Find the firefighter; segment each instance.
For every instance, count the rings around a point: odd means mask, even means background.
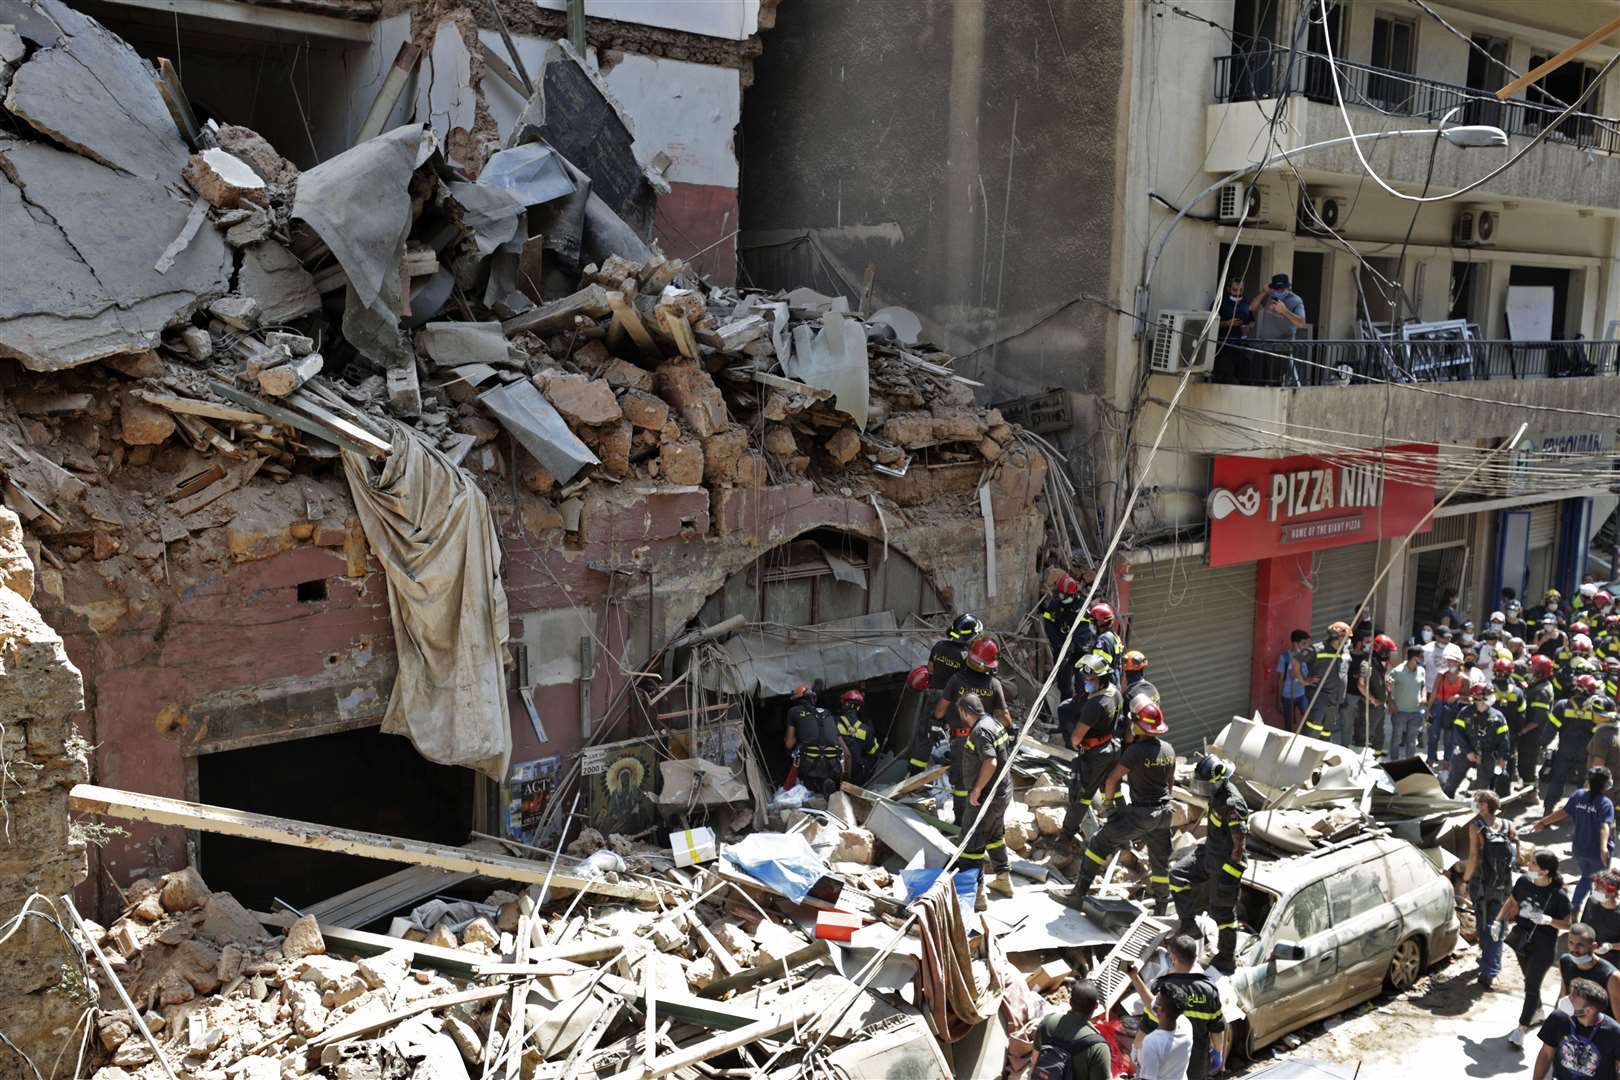
[[[1073,665],[1063,661],[1063,645],[1080,614],[1081,585],[1072,575],[1064,574],[1041,602],[1037,611],[1050,646],[1054,664],[1057,670],[1056,683],[1061,701],[1072,697],[1074,681]]]
[[[1620,699],[1620,656],[1608,656],[1602,662],[1602,678],[1604,694],[1612,699]]]
[[[837,725],[838,732],[849,754],[849,772],[854,784],[864,786],[870,778],[880,749],[879,741],[875,729],[862,715],[865,699],[862,690],[855,688],[844,692],[841,697]]]
[[[1124,655],[1122,664],[1125,682],[1123,696],[1127,702],[1139,696],[1146,696],[1156,703],[1161,703],[1160,693],[1155,685],[1146,679],[1145,672],[1149,662],[1144,653],[1137,650],[1130,650]]]
[[[1100,602],[1092,605],[1088,612],[1086,623],[1092,629],[1086,644],[1087,651],[1103,656],[1108,662],[1110,667],[1118,671],[1125,651],[1123,640],[1114,626],[1115,616],[1112,607],[1106,603]]]
[[[1588,700],[1601,689],[1599,680],[1591,674],[1582,674],[1575,677],[1569,696],[1554,703],[1548,714],[1548,719],[1557,742],[1542,797],[1544,804],[1551,809],[1560,806],[1566,786],[1577,783],[1586,763],[1587,745],[1599,715],[1588,707]]]
[[[1336,733],[1338,714],[1347,695],[1348,652],[1345,646],[1351,628],[1343,620],[1330,624],[1326,638],[1315,645],[1304,681],[1313,693],[1307,714],[1301,721],[1301,730],[1310,737],[1331,741]]]
[[[1585,621],[1592,617],[1595,612],[1595,600],[1600,588],[1593,582],[1586,582],[1580,585],[1572,603],[1569,616],[1572,620],[1577,619]]]
[[[966,694],[956,702],[956,723],[967,726],[970,733],[964,743],[964,756],[971,779],[966,818],[960,822],[965,829],[978,818],[968,837],[961,857],[971,866],[975,864],[980,871],[975,901],[975,908],[981,911],[987,908],[985,862],[996,875],[988,881],[988,889],[1011,898],[1014,892],[1010,874],[1010,861],[1005,842],[1005,816],[1011,801],[1011,783],[1004,777],[1010,765],[1014,743],[1011,731],[1012,717],[1004,708],[998,716],[986,715],[983,698]]]
[[[839,734],[836,720],[828,711],[817,704],[815,689],[801,683],[792,693],[785,744],[788,751],[797,751],[799,781],[813,794],[829,795],[838,790],[843,777],[847,755]]]
[[[1496,707],[1506,720],[1509,728],[1506,766],[1496,779],[1498,795],[1505,796],[1511,790],[1512,778],[1516,774],[1518,742],[1525,723],[1527,701],[1523,687],[1515,676],[1515,662],[1499,657],[1492,666],[1493,680]]]
[[[1169,905],[1169,862],[1173,811],[1170,793],[1175,769],[1175,752],[1169,741],[1161,737],[1169,730],[1160,705],[1140,696],[1131,705],[1125,745],[1105,783],[1099,815],[1105,824],[1085,847],[1076,884],[1068,897],[1071,903],[1082,903],[1097,875],[1105,868],[1111,855],[1138,839],[1144,840],[1149,854],[1150,886],[1155,916],[1165,915]],[[1115,808],[1121,781],[1128,781],[1129,804]]]
[[[1552,682],[1555,672],[1554,662],[1548,657],[1538,654],[1529,657],[1524,695],[1524,715],[1518,730],[1515,748],[1520,782],[1531,787],[1529,799],[1533,801],[1539,797],[1535,789],[1545,749],[1552,737],[1550,713],[1556,697]]]
[[[1510,744],[1508,723],[1495,704],[1495,695],[1490,685],[1482,683],[1472,687],[1469,694],[1470,702],[1454,719],[1457,748],[1450,763],[1447,778],[1441,786],[1448,797],[1455,795],[1466,775],[1472,770],[1475,776],[1471,790],[1495,790],[1497,770],[1506,767]]]
[[[1217,951],[1211,965],[1229,975],[1234,971],[1237,928],[1236,907],[1245,861],[1248,806],[1232,780],[1234,771],[1231,762],[1210,753],[1200,760],[1194,772],[1198,780],[1211,785],[1205,841],[1171,867],[1170,888],[1180,922],[1180,932],[1198,936],[1196,915],[1205,911],[1217,922]]]
[[[1071,762],[1067,809],[1060,834],[1072,843],[1079,832],[1086,826],[1095,795],[1115,765],[1119,748],[1116,736],[1120,717],[1124,712],[1123,696],[1114,682],[1113,670],[1098,653],[1086,653],[1077,663],[1083,696],[1061,703],[1058,712],[1059,731],[1062,737],[1079,755]]]
[[[983,631],[982,623],[972,613],[961,613],[953,621],[945,637],[934,644],[928,659],[926,688],[920,710],[914,723],[907,776],[912,776],[927,770],[941,711],[938,707],[943,689],[952,677],[962,669],[969,641]]]
[[[936,720],[945,723],[949,714],[948,732],[950,739],[950,774],[955,823],[962,827],[969,818],[968,803],[970,778],[964,756],[966,742],[972,730],[951,708],[963,696],[978,696],[986,712],[997,720],[1011,720],[1004,691],[994,673],[999,665],[999,646],[990,636],[982,635],[971,640],[964,659],[964,666],[945,684],[934,714]]]
[[[1561,604],[1561,595],[1558,590],[1549,588],[1545,593],[1542,603],[1531,608],[1527,614],[1530,621],[1534,623],[1543,623],[1547,616],[1551,615],[1555,625],[1563,615]]]
[[[1620,613],[1612,613],[1605,616],[1603,622],[1603,627],[1594,643],[1598,654],[1605,659],[1611,657],[1620,658]]]

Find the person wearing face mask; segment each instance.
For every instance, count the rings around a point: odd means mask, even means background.
[[[1612,775],[1606,767],[1598,766],[1589,770],[1586,787],[1575,791],[1561,808],[1553,810],[1533,825],[1529,831],[1538,832],[1567,819],[1573,823],[1572,853],[1582,874],[1572,897],[1572,909],[1579,913],[1590,889],[1592,875],[1608,866],[1615,815],[1613,803],[1606,794],[1612,783]]]
[[[1421,750],[1423,715],[1427,702],[1426,682],[1422,666],[1422,651],[1416,646],[1407,646],[1405,660],[1389,670],[1386,680],[1392,712],[1388,725],[1389,733],[1386,739],[1386,753],[1391,760],[1417,755]]]
[[[1339,729],[1341,710],[1347,697],[1347,681],[1349,658],[1346,640],[1350,633],[1350,626],[1342,621],[1336,621],[1329,626],[1326,638],[1315,646],[1305,680],[1311,698],[1308,712],[1299,730],[1310,737],[1332,742]]]
[[[1593,930],[1597,944],[1596,952],[1613,962],[1620,961],[1620,872],[1610,869],[1603,869],[1595,875],[1591,894],[1582,914],[1582,918]]]
[[[1431,695],[1427,744],[1430,765],[1439,765],[1442,759],[1439,751],[1444,750],[1444,760],[1449,761],[1455,754],[1455,719],[1466,703],[1469,692],[1469,680],[1466,674],[1463,655],[1459,647],[1449,644],[1444,649],[1444,669],[1434,683]]]
[[[1510,791],[1515,773],[1516,754],[1521,731],[1525,722],[1525,700],[1524,691],[1514,676],[1514,663],[1510,660],[1500,657],[1492,666],[1493,677],[1492,688],[1496,697],[1496,707],[1506,720],[1509,728],[1506,767],[1497,775],[1496,790],[1499,795],[1506,795]]]
[[[1442,787],[1448,797],[1454,795],[1470,771],[1474,776],[1472,790],[1494,790],[1496,773],[1505,767],[1509,750],[1509,726],[1497,707],[1490,686],[1473,687],[1468,706],[1458,713],[1454,721],[1456,749],[1452,756]]]
[[[1469,824],[1469,853],[1463,869],[1462,890],[1472,903],[1479,934],[1481,954],[1478,981],[1486,990],[1490,988],[1501,967],[1502,940],[1497,919],[1513,885],[1513,874],[1518,856],[1517,835],[1511,823],[1503,821],[1499,818],[1500,799],[1494,791],[1481,790],[1474,793],[1476,816]]]
[[[1522,605],[1517,601],[1510,601],[1504,609],[1504,630],[1507,635],[1514,636],[1524,639],[1530,636],[1529,623],[1525,620]]]
[[[1580,922],[1572,924],[1567,937],[1567,952],[1558,959],[1561,979],[1561,998],[1569,998],[1571,985],[1578,979],[1587,979],[1604,989],[1605,995],[1601,1010],[1612,1019],[1620,1008],[1620,972],[1607,960],[1597,955],[1595,933],[1590,925]]]
[[[1527,797],[1530,801],[1540,801],[1535,789],[1545,749],[1552,737],[1550,714],[1555,701],[1555,692],[1552,684],[1555,668],[1551,659],[1540,654],[1530,657],[1528,664],[1528,679],[1525,689],[1525,710],[1516,745],[1520,781],[1533,788]]]
[[[1570,986],[1572,1014],[1554,1011],[1542,1025],[1538,1036],[1542,1044],[1533,1069],[1533,1080],[1605,1080],[1616,1075],[1616,1064],[1620,1059],[1620,1023],[1601,1012],[1605,996],[1603,988],[1583,977]]]
[[[1105,658],[1095,653],[1086,653],[1075,665],[1082,696],[1062,703],[1058,710],[1059,732],[1079,755],[1071,762],[1067,807],[1060,835],[1071,844],[1079,847],[1078,837],[1083,829],[1094,827],[1093,799],[1119,758],[1119,744],[1115,736],[1124,706],[1123,696],[1114,682],[1112,669]]]
[[[1588,744],[1600,715],[1589,707],[1590,699],[1598,693],[1599,685],[1595,676],[1583,674],[1576,677],[1569,697],[1555,702],[1548,714],[1548,721],[1556,733],[1557,743],[1542,798],[1547,807],[1558,807],[1567,786],[1576,781],[1587,760]]]
[[[1554,962],[1559,932],[1570,927],[1571,906],[1558,870],[1560,860],[1556,852],[1543,848],[1534,853],[1529,873],[1519,876],[1498,916],[1498,930],[1511,925],[1505,943],[1515,954],[1523,974],[1524,998],[1518,1024],[1508,1036],[1509,1044],[1521,1048],[1541,1005],[1542,982]]]

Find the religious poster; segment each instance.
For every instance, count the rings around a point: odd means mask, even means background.
[[[502,794],[503,816],[503,833],[509,839],[524,842],[530,842],[550,802],[560,769],[560,756],[554,756],[512,764]]]
[[[654,796],[658,787],[659,772],[657,766],[659,751],[656,743],[648,738],[588,748],[581,753],[581,773],[588,785],[589,797],[589,824],[605,836],[614,833],[632,835],[652,828],[657,820]]]

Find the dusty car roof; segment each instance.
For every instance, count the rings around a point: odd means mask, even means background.
[[[1246,871],[1245,880],[1280,893],[1320,877],[1363,862],[1371,856],[1411,846],[1406,841],[1387,836],[1366,836],[1349,843],[1326,850],[1274,860],[1252,860]]]

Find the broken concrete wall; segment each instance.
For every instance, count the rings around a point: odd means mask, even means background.
[[[83,744],[72,722],[82,703],[82,682],[59,637],[30,603],[34,584],[32,563],[23,549],[20,520],[8,510],[0,511],[0,705],[0,922],[14,918],[32,898],[32,910],[50,917],[54,900],[72,891],[85,875],[84,844],[69,831],[68,790],[88,778]],[[89,1003],[80,978],[82,960],[64,932],[47,918],[28,917],[0,947],[0,1030],[12,1046],[0,1046],[0,1076],[33,1075],[15,1055],[24,1054],[46,1073]]]
[[[807,282],[857,298],[868,280],[874,297],[869,308],[902,304],[923,317],[924,337],[961,358],[958,370],[988,383],[984,399],[995,402],[1054,386],[1093,394],[1104,386],[1109,328],[1117,321],[1103,302],[1113,296],[1113,238],[1120,199],[1147,196],[1116,191],[1116,129],[1129,48],[1123,36],[1127,6],[1116,2],[1055,5],[1039,0],[965,0],[911,5],[903,19],[887,4],[784,4],[743,105],[742,257],[751,279],[766,285]]]

